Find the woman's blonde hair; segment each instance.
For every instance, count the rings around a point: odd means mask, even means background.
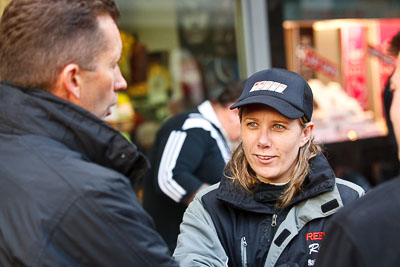
[[[317,154],[321,152],[321,147],[313,142],[313,138],[310,138],[306,144],[300,148],[296,163],[292,175],[292,177],[286,189],[278,199],[276,206],[279,209],[285,208],[300,191],[301,191],[303,183],[310,171],[310,160],[316,156]],[[256,174],[250,165],[245,155],[242,144],[242,142],[235,150],[226,168],[230,171],[229,175],[226,171],[226,177],[233,179],[233,183],[241,185],[248,193],[259,184],[262,183],[256,178]],[[300,118],[300,123],[303,128],[307,127],[308,123],[307,119],[304,116]],[[239,112],[240,119],[242,114],[242,109]]]

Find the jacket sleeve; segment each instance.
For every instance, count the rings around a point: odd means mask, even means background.
[[[195,128],[184,131],[172,131],[169,136],[166,144],[163,150],[161,158],[156,175],[157,179],[157,185],[163,193],[176,202],[186,204],[186,203],[200,187],[204,182],[199,179],[194,173],[201,163],[206,152],[209,147],[211,138],[208,132],[199,128]]]
[[[177,246],[174,252],[173,256],[181,266],[189,267],[190,266],[228,266],[228,258],[220,242],[212,220],[210,216],[201,203],[201,193],[195,196],[195,198],[188,207],[183,217],[183,221],[180,226],[180,233],[178,237]],[[204,190],[207,191],[211,189],[209,188]],[[212,189],[215,186],[211,186]]]
[[[73,202],[63,216],[58,220],[53,232],[48,238],[48,242],[42,257],[43,265],[50,264],[57,258],[57,263],[62,258],[67,263],[76,262],[84,266],[178,266],[169,253],[167,247],[162,239],[154,229],[153,223],[150,217],[142,208],[127,179],[121,178],[108,183],[100,190],[96,188],[87,190]]]

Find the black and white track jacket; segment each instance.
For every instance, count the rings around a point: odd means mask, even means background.
[[[179,114],[166,121],[158,132],[150,154],[151,169],[144,182],[143,199],[143,205],[153,218],[157,229],[167,243],[172,253],[175,248],[180,225],[187,203],[204,183],[214,184],[220,181],[224,167],[230,156],[230,150],[221,125],[209,101],[204,101],[197,109]]]

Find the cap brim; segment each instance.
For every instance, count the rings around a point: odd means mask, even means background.
[[[301,117],[305,114],[304,113],[298,109],[287,102],[269,95],[265,96],[256,95],[254,96],[250,96],[244,99],[240,100],[231,106],[230,109],[238,108],[244,106],[244,105],[255,104],[262,104],[271,107],[277,111],[284,116],[290,119],[296,119]]]

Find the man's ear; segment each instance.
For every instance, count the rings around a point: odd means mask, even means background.
[[[72,100],[77,100],[80,98],[81,86],[81,79],[80,74],[81,70],[79,66],[78,65],[74,63],[70,63],[64,67],[58,77],[59,81],[59,83],[61,86],[64,92],[70,101],[75,102]]]

